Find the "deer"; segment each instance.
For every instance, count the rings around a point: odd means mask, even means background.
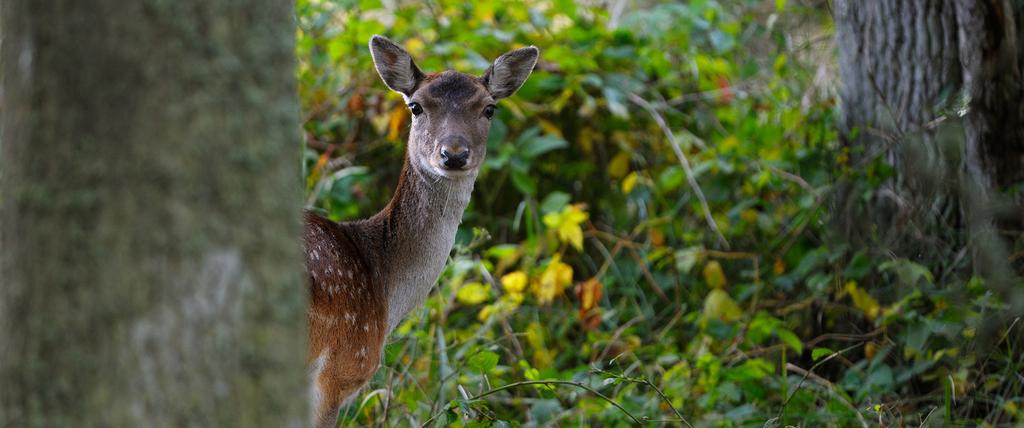
[[[514,49],[498,57],[480,77],[452,70],[426,74],[420,70],[406,50],[383,36],[375,35],[368,42],[375,69],[388,89],[400,93],[411,112],[411,126],[400,176],[392,198],[380,212],[366,219],[337,223],[307,210],[305,214],[304,241],[309,290],[309,306],[307,314],[310,397],[315,427],[335,426],[339,409],[349,403],[377,372],[386,338],[413,309],[422,305],[447,262],[485,154],[489,130],[498,100],[511,96],[523,85],[537,63],[540,51],[533,46]]]

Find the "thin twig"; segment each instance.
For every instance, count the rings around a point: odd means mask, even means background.
[[[521,381],[494,388],[475,396],[471,397],[465,401],[475,401],[501,391],[521,386],[534,385],[567,385],[579,387],[590,392],[606,401],[616,407],[633,421],[637,426],[642,425],[641,421],[612,399],[592,388],[579,382],[558,380],[539,380],[537,381]],[[443,408],[442,411],[436,413],[423,423],[421,426],[427,426],[435,419],[444,412]]]
[[[594,361],[600,362],[606,357],[612,345],[622,334],[625,330],[644,319],[643,315],[639,315],[631,319],[615,330],[611,338],[607,340],[607,344],[602,351]]]
[[[687,427],[694,428],[685,418],[677,408],[672,404],[670,399],[655,385],[651,381],[645,377],[637,378],[632,378],[622,375],[620,375],[603,370],[598,369],[594,369],[594,371],[601,374],[608,375],[614,378],[630,382],[643,384],[655,390],[656,392],[669,407],[677,417],[679,421],[683,422]]]
[[[816,363],[808,370],[804,372],[802,377],[794,390],[784,402],[779,411],[778,417],[780,418],[785,409],[788,404],[800,389],[805,380],[812,375],[813,371],[820,366],[834,358],[863,345],[863,342],[858,344],[850,346],[841,350],[834,352]]]
[[[617,408],[632,420],[636,425],[642,425],[642,422],[618,403],[593,388],[579,382],[559,380],[538,380],[536,381],[522,381],[509,384],[496,388],[487,391],[472,397],[469,401],[477,400],[492,394],[505,390],[521,386],[534,385],[565,385],[574,386],[588,391],[611,404]]]
[[[773,166],[768,166],[769,169],[784,178],[798,184],[805,190],[812,195],[815,195],[816,199],[820,197],[820,195],[816,195],[817,190],[812,187],[808,182],[801,177],[797,175],[781,169],[777,168]]]
[[[642,259],[634,248],[630,248],[629,252],[632,257],[641,271],[643,277],[645,278],[649,285],[663,302],[671,302],[667,295],[661,289],[648,268],[645,261]]]
[[[670,408],[677,417],[680,420],[686,425],[691,428],[693,427],[683,416],[679,410],[672,404],[670,399],[655,385],[648,379],[644,378],[644,383],[656,391],[656,392],[664,401]]]
[[[512,339],[512,344],[517,356],[520,360],[525,359],[525,354],[522,346],[516,337],[507,316],[502,316],[500,322],[504,333]],[[496,293],[500,293],[501,289],[491,273],[480,261],[479,255],[476,259],[479,270],[486,282],[490,284],[492,288]]]
[[[718,239],[723,248],[729,249],[729,243],[719,229],[717,224],[713,218],[707,201],[700,187],[696,180],[689,162],[674,135],[664,119],[651,104],[641,97],[631,93],[630,100],[647,110],[665,134],[682,166],[687,177],[687,180],[691,188],[699,199],[703,212],[706,221]]]
[[[835,396],[843,404],[856,415],[859,421],[863,427],[867,428],[868,424],[856,407],[844,397],[834,391],[835,387],[830,381],[797,366],[791,363],[787,363],[786,369],[803,375],[805,379],[809,377],[826,388],[828,392]]]

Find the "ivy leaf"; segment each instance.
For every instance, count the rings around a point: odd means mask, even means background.
[[[812,350],[812,360],[817,361],[822,358],[833,354],[835,352],[829,348],[821,347],[817,347]]]
[[[487,351],[483,351],[472,356],[468,359],[467,364],[469,368],[481,374],[486,373],[495,368],[499,360],[498,354]]]

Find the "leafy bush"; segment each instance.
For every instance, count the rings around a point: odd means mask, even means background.
[[[855,180],[871,190],[887,176],[884,166],[855,167],[837,142],[835,76],[830,19],[822,1],[646,2],[638,11],[565,0],[516,2],[399,2],[298,0],[298,71],[306,137],[304,161],[309,204],[337,221],[367,217],[386,204],[400,169],[410,116],[399,95],[388,92],[374,71],[365,42],[378,32],[404,44],[424,70],[456,69],[480,74],[491,60],[510,48],[531,44],[542,48],[538,68],[517,95],[500,103],[488,142],[488,154],[450,262],[424,310],[415,311],[394,334],[381,370],[368,391],[341,415],[346,424],[425,424],[467,426],[543,425],[618,426],[640,421],[701,426],[837,426],[871,424],[1023,421],[1021,384],[1012,368],[1024,365],[1005,324],[985,355],[974,335],[981,319],[1002,306],[977,278],[961,275],[964,259],[947,266],[926,266],[888,256],[883,249],[855,249],[834,238],[827,227],[829,198],[838,179]]]

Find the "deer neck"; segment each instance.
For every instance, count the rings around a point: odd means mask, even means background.
[[[475,179],[475,173],[458,179],[448,179],[429,176],[412,165],[407,154],[395,194],[385,209],[378,215],[384,224],[385,235],[380,276],[385,286],[388,306],[387,333],[391,332],[412,309],[422,304],[447,262],[464,211],[469,201]]]

